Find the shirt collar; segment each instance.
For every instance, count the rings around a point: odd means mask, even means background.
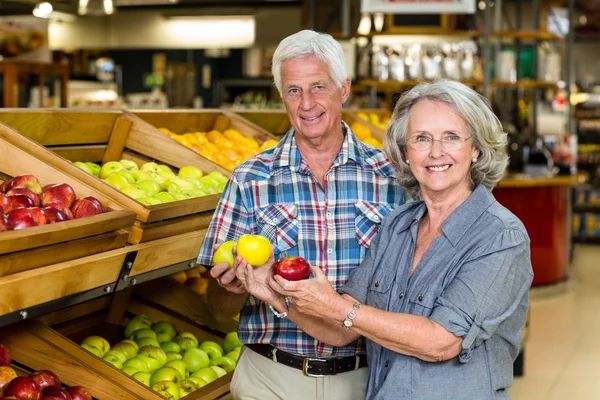
[[[292,127],[284,136],[276,147],[273,154],[274,158],[274,168],[288,167],[294,171],[301,171],[307,167],[303,162],[302,157],[298,149],[295,138],[295,131]],[[342,121],[342,128],[345,137],[342,147],[338,156],[334,162],[333,166],[345,165],[350,159],[362,165],[365,165],[365,156],[361,145],[352,131],[345,122]]]

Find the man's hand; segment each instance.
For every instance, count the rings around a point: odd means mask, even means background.
[[[246,294],[247,292],[243,284],[236,276],[236,263],[235,263],[231,269],[227,263],[222,263],[214,265],[210,270],[210,275],[215,279],[219,286],[232,293],[237,294]],[[236,257],[236,245],[233,248],[233,253],[236,259],[240,257]],[[215,244],[212,249],[216,250],[221,244]]]
[[[270,282],[273,278],[274,252],[272,251],[268,261],[263,265],[255,268],[247,263],[246,260],[239,256],[237,256],[234,262],[234,268],[238,279],[244,286],[248,292],[257,298],[275,307],[282,312],[286,310],[285,299],[271,288]]]

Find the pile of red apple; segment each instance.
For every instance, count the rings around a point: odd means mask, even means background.
[[[81,386],[74,386],[63,388],[60,380],[56,374],[48,370],[41,370],[33,372],[27,376],[18,376],[13,368],[11,368],[11,357],[9,349],[0,343],[0,396],[0,400],[92,400],[92,396],[88,390]]]
[[[77,199],[75,192],[71,186],[65,183],[50,184],[43,187],[35,176],[27,174],[18,176],[4,182],[0,186],[0,232],[12,230],[16,230],[85,217],[102,213],[105,211],[103,206],[99,200],[91,196]]]

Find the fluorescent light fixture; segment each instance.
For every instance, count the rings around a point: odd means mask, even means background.
[[[107,15],[110,15],[114,13],[114,9],[113,0],[103,0],[103,4],[104,10]]]
[[[167,31],[170,39],[181,43],[185,42],[197,48],[245,48],[250,47],[254,44],[255,38],[255,18],[252,16],[175,16],[166,18]]]
[[[90,0],[79,0],[78,9],[78,14],[83,15],[87,14],[87,10],[88,2]]]
[[[53,10],[53,6],[48,2],[41,2],[43,3],[38,3],[35,7],[32,12],[33,15],[39,18],[45,18],[45,19],[49,18]]]
[[[381,32],[383,28],[384,22],[384,14],[382,13],[375,13],[373,16],[373,24],[376,32]]]
[[[76,20],[76,16],[72,14],[62,12],[58,11],[54,11],[50,14],[49,19],[54,21],[71,22]]]
[[[364,13],[366,14],[362,14],[357,31],[360,35],[367,35],[370,33],[371,29],[371,16],[372,15]]]

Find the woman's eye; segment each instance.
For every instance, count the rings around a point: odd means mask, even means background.
[[[415,138],[415,141],[420,142],[429,142],[431,140],[430,138],[426,136],[420,135]]]
[[[460,137],[456,135],[448,135],[444,137],[443,140],[449,142],[455,141],[459,141],[460,139]]]

